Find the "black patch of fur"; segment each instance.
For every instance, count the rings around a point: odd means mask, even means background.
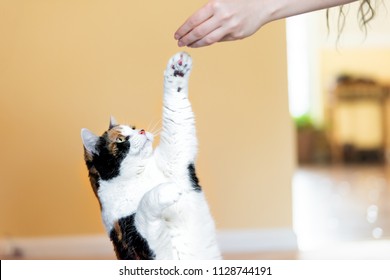
[[[111,230],[110,234],[110,238],[113,243],[117,257],[118,259],[125,260],[148,260],[155,259],[155,255],[149,246],[147,242],[140,234],[137,230],[134,223],[135,214],[119,219],[118,223],[120,232],[119,234],[115,229],[115,228]]]
[[[192,186],[195,191],[200,192],[201,190],[201,186],[199,184],[199,180],[196,175],[195,167],[193,163],[190,163],[188,167],[189,175]]]
[[[94,154],[93,157],[93,164],[98,172],[102,180],[109,180],[114,178],[118,176],[120,172],[120,167],[121,163],[128,153],[130,148],[130,142],[126,141],[121,143],[116,143],[116,149],[115,153],[108,148],[108,142],[105,137],[105,134],[98,140],[97,147],[98,155]]]
[[[173,75],[176,77],[177,76],[184,77],[184,73],[182,71],[176,70],[175,70]]]

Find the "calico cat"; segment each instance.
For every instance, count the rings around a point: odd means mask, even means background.
[[[85,154],[85,159],[92,187],[99,201],[103,222],[113,244],[118,259],[221,259],[220,253],[217,245],[214,222],[195,172],[195,161],[197,153],[197,143],[194,116],[188,96],[188,81],[193,59],[186,53],[182,52],[171,57],[164,73],[163,119],[159,145],[153,150],[153,134],[144,130],[125,125],[118,125],[112,117],[108,130],[98,137],[87,129],[82,129],[81,133]]]

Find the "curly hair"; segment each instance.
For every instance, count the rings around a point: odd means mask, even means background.
[[[372,4],[373,0],[362,0],[358,1],[360,2],[358,10],[358,17],[359,25],[362,30],[366,35],[367,29],[367,25],[375,16],[375,7],[373,3]],[[345,6],[341,5],[343,6],[339,6],[337,25],[338,38],[339,38],[345,26],[346,16]],[[330,30],[329,25],[329,9],[327,9],[326,14],[327,26],[328,30]]]

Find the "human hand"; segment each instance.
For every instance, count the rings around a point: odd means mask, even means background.
[[[266,6],[263,0],[211,0],[191,16],[185,22],[176,32],[174,36],[178,43],[179,47],[185,46],[197,48],[210,45],[217,42],[236,40],[246,38],[254,33],[267,22],[266,17]]]

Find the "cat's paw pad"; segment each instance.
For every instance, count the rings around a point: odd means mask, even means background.
[[[182,189],[177,186],[176,184],[171,183],[167,183],[159,186],[158,197],[158,201],[159,205],[163,208],[166,208],[174,204],[179,200],[183,193]]]
[[[189,54],[185,52],[181,52],[176,54],[169,60],[166,71],[165,73],[167,77],[174,78],[187,78],[190,72],[192,65],[192,60]]]

